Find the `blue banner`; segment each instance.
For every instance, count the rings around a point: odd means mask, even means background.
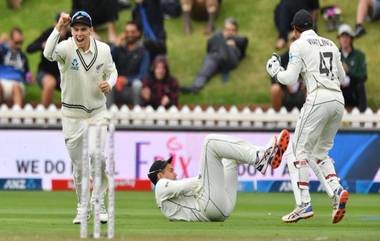
[[[42,181],[41,179],[33,178],[3,178],[1,179],[0,180],[0,190],[42,190]]]

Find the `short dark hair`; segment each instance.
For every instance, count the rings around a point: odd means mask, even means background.
[[[10,38],[13,39],[13,36],[16,32],[22,35],[23,33],[20,27],[13,27],[10,31]]]
[[[239,25],[236,19],[232,17],[229,17],[225,19],[224,24],[224,25],[229,24],[231,24],[235,26],[236,30],[238,30],[239,26]]]
[[[295,14],[291,23],[291,26],[297,30],[297,31],[302,32],[307,31],[305,30],[313,29],[313,20],[311,15],[307,10],[303,9],[301,9]]]
[[[153,162],[149,170],[148,177],[153,184],[156,185],[158,181],[158,173],[163,172],[167,165],[172,163],[173,157],[172,155],[169,159],[165,160],[158,160]]]
[[[133,20],[130,20],[126,22],[125,26],[130,25],[135,25],[139,32],[143,31],[142,30],[141,26],[139,25],[141,24],[137,24],[139,23]]]

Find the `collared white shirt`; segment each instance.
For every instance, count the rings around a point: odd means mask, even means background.
[[[107,44],[90,37],[90,48],[85,52],[78,48],[73,37],[58,43],[60,35],[58,30],[54,29],[47,41],[44,51],[44,56],[51,61],[57,61],[61,76],[61,87],[62,115],[74,118],[88,118],[105,109],[106,98],[98,86],[98,83],[102,80],[106,80],[112,88],[116,82],[117,75],[117,71],[111,55],[110,48]]]
[[[155,187],[155,196],[157,205],[160,209],[163,214],[170,220],[177,221],[209,221],[202,209],[199,198],[201,187],[200,179],[196,177],[195,177],[178,180],[160,179],[157,183]]]
[[[340,88],[340,81],[344,79],[345,73],[342,65],[340,52],[336,45],[330,40],[319,36],[312,30],[307,30],[302,33],[299,39],[291,44],[289,52],[289,63],[286,71],[280,71],[277,76],[278,81],[287,85],[295,83],[300,74],[305,83],[308,94],[308,98],[314,91],[318,89],[325,93],[328,91],[330,96],[335,95],[337,100],[342,101],[342,96]],[[317,98],[321,101],[324,101],[323,98]]]

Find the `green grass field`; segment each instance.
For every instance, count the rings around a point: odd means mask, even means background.
[[[270,82],[265,71],[265,63],[274,50],[277,34],[273,21],[273,9],[280,0],[224,0],[220,15],[217,20],[218,29],[222,28],[224,17],[235,16],[240,23],[240,32],[248,36],[250,41],[247,53],[247,57],[236,70],[231,73],[231,77],[229,83],[223,84],[220,76],[214,77],[199,95],[180,95],[180,104],[223,105],[270,105]],[[178,79],[181,85],[189,85],[200,68],[205,52],[205,46],[208,37],[203,34],[205,23],[201,22],[194,22],[194,33],[190,36],[184,35],[182,31],[182,18],[166,20],[165,24],[168,34],[168,42],[169,58],[173,73]],[[58,11],[70,11],[71,5],[71,0],[25,0],[21,10],[13,11],[6,8],[6,1],[0,1],[0,32],[7,32],[14,26],[19,26],[25,31],[25,46],[38,36],[44,29],[53,24],[54,17]],[[368,71],[368,78],[366,85],[369,106],[376,109],[380,107],[380,82],[378,78],[380,74],[380,50],[378,43],[380,37],[379,26],[379,21],[365,24],[368,34],[354,42],[355,46],[367,53]],[[322,0],[321,6],[337,3],[342,9],[344,22],[354,25],[355,21],[357,1],[343,0]],[[27,100],[38,104],[40,97],[40,88],[36,85],[30,85],[27,89]],[[321,34],[336,41],[336,32],[326,32],[323,20],[320,16],[318,24]],[[130,10],[120,13],[117,29],[120,33],[126,20],[130,19]],[[30,55],[31,67],[35,76],[40,56],[39,54]],[[55,100],[59,102],[59,96],[57,92]],[[101,35],[105,36],[104,31],[100,30]]]
[[[226,222],[204,223],[170,222],[162,216],[154,201],[153,193],[131,192],[118,192],[116,196],[116,240],[153,240],[157,241],[186,240],[264,240],[287,241],[313,240],[317,241],[332,240],[380,240],[380,195],[351,195],[348,205],[346,218],[338,224],[332,226],[330,218],[331,210],[327,196],[323,194],[312,194],[315,216],[307,221],[303,220],[295,224],[282,224],[280,218],[293,207],[293,197],[291,193],[239,193],[236,208],[231,217]],[[75,213],[75,197],[73,192],[0,192],[0,240],[31,240],[79,240],[79,226],[70,224]],[[104,231],[106,226],[102,226]]]

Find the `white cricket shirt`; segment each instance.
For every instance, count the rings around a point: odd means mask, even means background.
[[[289,52],[289,62],[286,71],[281,71],[277,74],[277,78],[280,83],[287,85],[293,84],[297,81],[300,74],[305,83],[307,91],[307,99],[312,99],[315,104],[333,100],[337,100],[342,103],[344,102],[340,87],[340,81],[344,79],[345,75],[341,60],[341,56],[339,50],[331,40],[319,36],[312,30],[307,30],[302,33],[299,39],[291,44]]]
[[[61,90],[62,112],[63,116],[74,118],[88,118],[93,116],[101,111],[106,109],[106,99],[105,95],[97,85],[101,80],[105,80],[113,87],[116,82],[117,76],[117,71],[110,52],[110,47],[106,44],[90,37],[90,46],[88,50],[84,52],[76,46],[75,40],[72,37],[62,42],[58,43],[60,34],[58,30],[54,28],[48,39],[43,53],[46,58],[51,61],[57,61],[61,76]]]
[[[161,211],[168,219],[178,221],[209,221],[209,220],[202,211],[200,202],[199,197],[201,186],[200,179],[196,177],[179,180],[160,179],[157,183],[155,187],[155,196],[157,205]]]

